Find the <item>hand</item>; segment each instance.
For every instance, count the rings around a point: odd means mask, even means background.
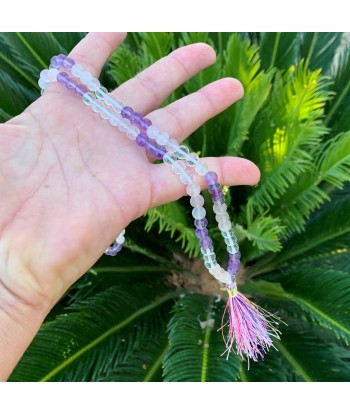
[[[0,288],[10,297],[24,304],[48,310],[73,283],[92,266],[120,231],[136,218],[144,214],[149,208],[175,200],[185,195],[185,187],[166,165],[153,165],[146,156],[145,151],[86,107],[76,96],[59,85],[50,85],[45,93],[19,116],[0,126],[0,186],[1,190],[0,223]],[[162,109],[157,109],[170,93],[191,77],[215,61],[215,53],[209,45],[195,44],[176,50],[115,90],[112,94],[151,119],[153,123],[181,142],[202,124],[231,105],[243,95],[242,85],[236,80],[227,78],[219,80],[184,98]],[[75,47],[70,56],[97,77],[106,60],[124,38],[124,34],[101,34],[90,34]],[[218,172],[220,182],[228,185],[257,184],[260,172],[253,163],[241,158],[227,157],[204,159],[205,166]]]

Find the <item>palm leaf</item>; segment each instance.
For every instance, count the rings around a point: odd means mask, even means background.
[[[279,69],[288,69],[291,65],[296,64],[298,52],[298,48],[300,41],[300,33],[286,32],[264,32],[260,34],[260,54],[262,67],[266,70],[275,67]]]
[[[96,379],[121,362],[125,360],[129,353],[139,346],[142,342],[144,337],[149,336],[155,328],[155,320],[151,318],[143,318],[148,313],[158,309],[171,298],[169,294],[164,294],[164,287],[139,286],[125,288],[118,286],[113,286],[103,292],[99,293],[80,303],[70,307],[65,314],[59,316],[54,320],[44,324],[30,347],[27,351],[11,376],[10,380],[43,381],[75,380],[82,381]]]
[[[220,332],[217,331],[221,323],[221,316],[224,306],[213,298],[196,295],[190,295],[184,297],[178,301],[174,308],[172,317],[168,325],[170,343],[169,350],[164,360],[164,380],[174,382],[190,381],[195,382],[234,381],[239,380],[240,376],[241,360],[236,356],[231,354],[227,360],[221,354],[225,351]]]

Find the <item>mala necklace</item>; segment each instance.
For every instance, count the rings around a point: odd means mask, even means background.
[[[95,77],[86,71],[72,59],[62,54],[52,57],[50,68],[41,72],[38,83],[43,92],[50,82],[58,82],[76,94],[88,106],[103,119],[108,121],[110,125],[117,128],[142,147],[152,156],[168,165],[186,187],[186,191],[190,198],[190,203],[193,208],[192,213],[194,219],[195,233],[199,240],[205,268],[221,283],[226,285],[228,300],[223,317],[223,323],[227,313],[229,318],[222,326],[222,331],[228,325],[228,334],[223,336],[226,347],[225,352],[230,353],[235,345],[237,354],[241,356],[256,361],[266,353],[273,344],[271,337],[279,338],[280,331],[272,324],[278,324],[279,318],[251,302],[237,290],[236,277],[240,267],[240,253],[236,237],[233,231],[221,185],[218,182],[218,175],[213,171],[208,171],[200,162],[198,155],[194,153],[190,153],[187,147],[178,143],[175,139],[170,139],[167,132],[159,130],[151,121],[118,100],[114,99]],[[227,270],[223,269],[216,260],[212,240],[208,234],[206,212],[204,205],[204,198],[200,195],[201,187],[193,181],[193,170],[200,176],[204,176],[212,201],[216,220],[226,245],[229,257]],[[112,245],[106,249],[105,254],[114,256],[122,249],[122,245],[125,239],[123,230]]]

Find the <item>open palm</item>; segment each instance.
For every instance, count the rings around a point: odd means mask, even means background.
[[[151,207],[175,200],[185,194],[185,188],[165,165],[155,165],[147,158],[145,151],[82,104],[78,98],[58,85],[53,85],[22,114],[0,127],[0,184],[2,191],[2,201],[0,207],[0,282],[6,290],[26,303],[37,304],[44,302],[52,306],[70,285],[84,273],[99,257],[120,231],[131,221],[143,214]],[[194,44],[177,50],[118,88],[113,94],[149,118],[161,129],[168,131],[171,136],[181,141],[207,120],[222,111],[241,97],[243,92],[240,83],[233,79],[222,79],[162,109],[157,109],[167,96],[182,83],[214,61],[214,52],[208,45]],[[124,34],[90,34],[74,48],[70,56],[97,77],[106,60],[123,39]],[[253,163],[241,158],[227,157],[218,159],[210,157],[204,161],[208,168],[217,171],[221,182],[229,185],[254,184],[259,180],[259,171]]]

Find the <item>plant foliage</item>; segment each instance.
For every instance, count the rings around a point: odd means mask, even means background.
[[[79,281],[73,286],[52,311],[12,375],[11,381],[293,381],[350,381],[350,375],[350,269],[349,262],[350,224],[350,119],[348,112],[350,101],[350,36],[342,33],[132,33],[106,64],[101,79],[111,90],[177,47],[199,41],[211,44],[218,53],[217,62],[173,92],[164,105],[224,76],[239,77],[245,89],[244,98],[197,130],[188,140],[188,145],[202,156],[238,155],[249,158],[259,165],[262,175],[260,184],[255,188],[227,187],[230,215],[234,219],[244,264],[240,277],[242,290],[255,301],[281,317],[288,325],[280,327],[283,336],[263,362],[247,364],[232,353],[227,360],[222,355],[225,350],[219,329],[225,300],[220,289],[199,264],[199,250],[190,219],[190,207],[185,200],[154,208],[133,224],[122,253],[115,259],[103,258]],[[0,38],[0,121],[4,122],[15,116],[40,95],[36,79],[53,54],[69,51],[81,38],[83,34],[57,33],[1,33]],[[224,246],[219,233],[210,229],[220,257],[224,258]]]

